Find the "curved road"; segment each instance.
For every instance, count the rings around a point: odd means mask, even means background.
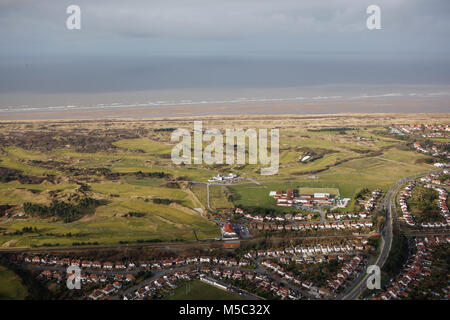
[[[385,196],[382,208],[386,213],[386,218],[384,228],[381,233],[382,237],[381,252],[374,264],[382,268],[386,261],[392,245],[393,233],[393,217],[395,217],[396,213],[395,195],[401,186],[408,182],[429,174],[439,172],[439,170],[434,170],[427,173],[417,175],[399,180]],[[368,276],[364,271],[357,279],[358,284],[342,297],[343,300],[356,300],[363,292],[366,288],[366,283]]]

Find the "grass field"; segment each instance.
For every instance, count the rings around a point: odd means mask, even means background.
[[[176,289],[174,293],[166,298],[168,300],[243,300],[242,298],[234,294],[220,289],[200,281],[201,280],[193,280]]]
[[[214,209],[223,209],[232,208],[234,207],[233,203],[228,201],[226,193],[226,188],[228,187],[222,186],[218,186],[210,185],[209,191],[210,193],[210,204],[213,210]]]
[[[16,247],[49,244],[70,245],[75,242],[97,242],[101,244],[116,244],[121,241],[135,242],[139,240],[154,240],[169,241],[173,239],[195,240],[194,229],[198,238],[212,238],[220,235],[218,227],[202,217],[194,210],[195,204],[191,194],[185,192],[181,189],[176,189],[161,187],[163,180],[150,178],[139,179],[127,177],[124,182],[106,182],[90,184],[91,191],[98,198],[107,199],[107,204],[98,207],[93,215],[89,215],[77,221],[67,224],[49,219],[30,218],[5,221],[0,225],[9,233],[21,230],[25,227],[37,228],[39,232],[25,235],[0,235],[0,246],[13,239]],[[0,185],[0,202],[15,205],[20,205],[26,201],[48,204],[47,190],[74,190],[76,186],[71,184],[47,185],[21,185],[13,182]],[[159,198],[170,199],[177,202],[169,205],[153,203],[152,198]],[[144,217],[123,217],[129,212],[142,212]],[[69,233],[73,234],[69,237],[64,236]]]
[[[261,186],[253,184],[246,184],[234,185],[228,188],[233,192],[235,200],[235,205],[252,206],[260,206],[275,209],[279,211],[289,211],[289,209],[283,207],[281,208],[276,206],[276,201],[268,195],[271,190],[285,190],[289,188],[295,188],[312,191],[315,188],[322,188],[329,189],[330,193],[336,192],[332,190],[339,190],[340,196],[352,198],[363,188],[375,189],[380,188],[386,190],[401,178],[433,170],[431,165],[416,161],[428,157],[411,151],[404,151],[393,148],[384,151],[380,156],[364,158],[352,160],[336,165],[325,171],[316,173],[314,179],[307,175],[285,175],[281,170],[280,175],[257,180],[261,183]],[[293,166],[290,170],[294,170]]]
[[[207,196],[206,185],[192,185],[191,188],[192,192],[195,194],[198,199],[203,205],[205,207],[207,207]]]
[[[291,211],[295,209],[277,207],[274,199],[269,196],[269,191],[281,189],[300,188],[301,193],[325,192],[352,198],[363,188],[380,188],[386,190],[400,178],[428,171],[434,168],[424,162],[431,157],[408,150],[402,141],[376,134],[383,128],[365,128],[361,124],[359,129],[342,132],[330,131],[310,131],[294,122],[288,127],[283,127],[285,122],[280,122],[280,166],[278,174],[273,176],[262,176],[258,174],[259,165],[173,165],[171,158],[170,132],[150,130],[154,126],[161,128],[174,125],[148,122],[144,123],[124,121],[116,124],[94,123],[64,123],[43,128],[38,124],[30,124],[30,130],[77,129],[89,139],[89,129],[97,133],[108,127],[123,130],[140,127],[149,129],[149,134],[138,134],[139,138],[123,139],[119,133],[110,146],[90,152],[80,152],[81,148],[60,144],[50,149],[47,143],[43,148],[26,150],[10,145],[0,148],[0,167],[21,170],[21,174],[35,176],[56,175],[58,179],[54,184],[47,181],[40,184],[21,184],[18,179],[0,184],[0,205],[15,205],[14,213],[21,213],[23,202],[33,202],[47,205],[57,197],[69,198],[74,194],[78,195],[80,182],[89,185],[88,195],[106,202],[80,219],[68,224],[52,218],[42,219],[36,217],[14,218],[0,217],[0,246],[26,247],[47,244],[69,246],[76,242],[97,242],[101,244],[117,244],[121,241],[133,242],[158,239],[162,241],[195,240],[193,229],[199,238],[213,238],[220,234],[219,228],[192,209],[199,207],[199,202],[206,208],[206,187],[193,184],[188,191],[186,180],[204,182],[217,174],[231,171],[241,176],[255,178],[261,185],[246,181],[228,186],[210,186],[210,204],[213,209],[224,209],[239,205],[272,208],[280,212]],[[121,176],[111,180],[101,174],[67,173],[64,167],[48,168],[36,163],[32,160],[54,161],[79,170],[100,168]],[[301,163],[298,159],[306,152],[317,152],[322,157],[311,162]],[[2,127],[3,133],[28,130],[24,124],[13,124]],[[163,172],[171,176],[163,178],[149,177],[142,178],[138,175],[139,171],[146,173]],[[170,199],[171,205],[153,203],[154,198]],[[38,228],[36,233],[19,234],[24,227]],[[266,126],[266,122],[245,122],[245,126]],[[127,217],[128,212],[139,212],[141,217]],[[318,124],[329,125],[333,120],[319,120]],[[354,126],[353,120],[345,119],[345,126]],[[177,189],[167,182],[181,181]],[[228,202],[230,192],[234,202]],[[234,121],[226,125],[233,127]]]
[[[21,280],[19,276],[12,271],[0,265],[0,300],[23,300],[27,295],[27,289],[23,285]]]
[[[136,139],[131,139],[121,140],[112,144],[122,148],[132,150],[142,150],[149,154],[170,154],[171,152],[172,146],[161,143],[144,138],[140,138]]]
[[[300,188],[299,189],[299,194],[305,194],[324,193],[328,193],[331,195],[338,196],[340,195],[339,190],[340,189],[334,188],[322,188],[302,187]]]

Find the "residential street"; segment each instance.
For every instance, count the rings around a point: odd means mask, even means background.
[[[396,184],[385,196],[382,208],[386,212],[386,216],[384,228],[382,231],[382,236],[381,251],[375,263],[381,270],[388,257],[392,245],[393,233],[393,220],[396,216],[396,209],[395,196],[399,188],[406,183],[427,174],[420,174],[415,176],[399,180]],[[340,299],[347,300],[354,300],[358,298],[366,288],[366,282],[369,275],[364,272],[354,281],[359,283],[348,293]]]

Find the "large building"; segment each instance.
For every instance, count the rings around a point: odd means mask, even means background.
[[[226,249],[235,249],[240,247],[240,241],[238,240],[228,240],[230,241],[225,241],[223,245],[223,248]]]
[[[297,189],[289,189],[285,192],[281,190],[275,191],[270,191],[269,196],[274,197],[277,201],[277,206],[287,206],[291,207],[295,205],[303,206],[307,207],[311,207],[315,205],[324,205],[326,206],[334,204],[334,200],[329,193],[299,194]]]
[[[210,182],[231,182],[238,177],[236,174],[230,173],[229,174],[223,175],[218,175],[208,180]]]
[[[230,223],[226,223],[228,224],[225,224],[222,230],[223,236],[226,237],[236,237],[237,235],[233,228],[233,227]]]

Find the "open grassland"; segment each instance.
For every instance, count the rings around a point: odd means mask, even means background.
[[[172,146],[161,143],[144,138],[137,139],[133,139],[121,140],[112,144],[125,149],[134,150],[141,150],[148,154],[156,155],[161,154],[170,154],[171,152]]]
[[[221,234],[216,226],[199,215],[193,208],[198,207],[191,193],[178,188],[165,187],[166,180],[159,178],[139,178],[131,176],[126,176],[117,181],[101,181],[89,184],[90,191],[97,198],[106,199],[107,203],[97,208],[93,214],[85,217],[78,221],[68,224],[52,219],[42,219],[35,217],[28,217],[21,219],[3,219],[0,225],[5,232],[0,238],[0,245],[20,247],[50,245],[69,246],[75,243],[83,243],[116,244],[122,242],[150,241],[195,240],[194,229],[198,239],[216,237]],[[65,183],[54,184],[46,182],[39,184],[22,184],[16,181],[0,184],[0,203],[20,206],[25,202],[31,202],[49,205],[50,201],[49,191],[61,192],[65,191],[74,192],[78,185],[70,183]],[[36,228],[38,232],[20,235],[12,234],[26,227]],[[152,201],[157,198],[171,200],[171,204],[157,204]],[[143,215],[139,217],[127,217],[128,212],[137,212]],[[149,172],[159,172],[167,168],[156,169],[152,168]],[[83,163],[82,167],[90,167]],[[136,172],[130,168],[129,172]],[[101,155],[100,160],[105,158]]]
[[[300,187],[299,189],[299,193],[301,194],[305,194],[324,193],[328,193],[331,195],[338,196],[340,195],[339,190],[340,189],[334,188],[320,188],[304,187]]]
[[[177,215],[167,216],[153,215],[145,218],[130,218],[126,219],[116,218],[111,218],[95,219],[91,221],[79,221],[68,224],[58,223],[46,220],[38,219],[32,219],[25,221],[16,221],[12,223],[4,224],[8,231],[21,230],[25,227],[37,228],[37,232],[27,234],[3,236],[0,238],[3,243],[4,248],[11,247],[10,243],[13,242],[13,247],[43,246],[49,245],[70,246],[76,243],[92,244],[97,243],[103,245],[116,245],[120,242],[127,243],[136,243],[150,241],[160,241],[167,242],[175,240],[196,240],[196,236],[200,239],[217,237],[220,233],[217,228],[213,225],[189,219],[184,219],[183,215],[175,216]]]
[[[0,265],[0,300],[23,300],[27,295],[27,291],[26,287],[22,283],[22,279],[12,271]]]
[[[214,209],[227,209],[232,208],[234,207],[233,203],[228,200],[227,193],[227,188],[226,186],[214,185],[210,185],[209,191],[210,193],[210,204],[213,210]]]
[[[216,237],[220,234],[217,227],[203,218],[191,208],[194,208],[193,200],[189,194],[179,189],[173,189],[157,187],[154,181],[150,181],[154,186],[132,184],[110,183],[95,183],[91,185],[91,190],[96,194],[101,195],[107,199],[107,204],[98,207],[92,215],[88,215],[77,221],[68,224],[50,219],[29,218],[6,221],[1,225],[9,233],[21,230],[25,227],[37,228],[38,233],[27,234],[19,236],[5,237],[9,239],[19,239],[15,246],[42,245],[47,243],[63,245],[70,245],[75,242],[97,242],[103,244],[113,244],[122,241],[135,242],[139,240],[154,240],[169,241],[173,239],[195,240],[193,229],[197,231],[197,236],[204,238]],[[176,201],[169,205],[153,203],[152,198],[165,198]],[[26,197],[22,191],[23,200],[39,202],[39,197]],[[128,212],[138,212],[143,215],[139,217],[127,217]],[[109,196],[112,191],[113,196]],[[68,232],[72,236],[67,236]],[[15,200],[19,201],[17,196]]]
[[[418,159],[428,158],[427,156],[415,153],[411,151],[404,151],[393,148],[383,150],[383,153],[379,156],[351,160],[331,167],[327,170],[316,173],[313,175],[303,175],[283,177],[282,171],[278,177],[274,177],[257,180],[262,184],[260,186],[253,184],[244,184],[231,186],[230,189],[233,193],[236,205],[249,206],[260,206],[275,209],[279,211],[291,211],[284,208],[276,207],[276,201],[268,195],[269,191],[280,190],[285,190],[289,188],[307,188],[306,191],[311,188],[334,188],[339,190],[339,194],[343,197],[353,198],[360,190],[365,188],[374,189],[379,188],[386,190],[401,178],[433,170],[431,165],[421,162],[417,162]],[[302,191],[302,193],[311,193]],[[351,202],[349,209],[351,209]]]
[[[194,185],[190,187],[192,191],[200,202],[204,207],[207,207],[207,196],[206,185]]]
[[[244,300],[237,295],[230,292],[225,291],[200,281],[201,280],[193,280],[177,288],[173,294],[166,297],[166,300]]]
[[[23,175],[45,178],[41,183],[20,182],[18,178],[0,182],[0,205],[14,206],[9,217],[0,217],[0,247],[21,247],[50,245],[69,246],[75,243],[117,244],[121,242],[190,240],[217,237],[220,233],[218,227],[193,209],[207,206],[205,185],[188,184],[190,182],[204,182],[219,173],[233,172],[256,180],[260,185],[247,181],[225,186],[210,186],[210,206],[217,210],[230,208],[236,205],[265,207],[287,212],[294,209],[276,207],[275,200],[267,195],[273,190],[299,188],[302,193],[325,192],[352,198],[363,188],[386,190],[400,178],[426,172],[434,168],[428,163],[431,157],[409,150],[404,142],[385,135],[388,131],[383,126],[390,123],[401,123],[402,118],[391,115],[370,116],[354,115],[303,118],[271,117],[210,118],[204,120],[204,128],[280,128],[280,166],[278,174],[273,176],[259,176],[260,165],[174,165],[170,158],[171,149],[170,130],[159,130],[170,128],[192,128],[191,120],[164,121],[44,122],[2,124],[2,137],[7,137],[0,150],[0,167],[17,170]],[[17,217],[13,215],[23,212],[22,203],[29,202],[48,205],[56,199],[68,199],[74,196],[86,196],[78,189],[84,184],[88,186],[87,195],[105,202],[79,219],[70,223],[64,223],[54,217],[42,218],[34,216]],[[446,122],[448,117],[422,116],[414,118],[423,121],[428,118]],[[29,143],[26,133],[37,132],[42,135]],[[299,159],[314,153],[314,160],[302,163]],[[35,232],[21,233],[22,228],[36,228]],[[73,136],[79,137],[66,143],[60,141]],[[164,204],[154,199],[165,199]],[[408,115],[403,121],[411,122]],[[54,138],[45,139],[46,134]]]

